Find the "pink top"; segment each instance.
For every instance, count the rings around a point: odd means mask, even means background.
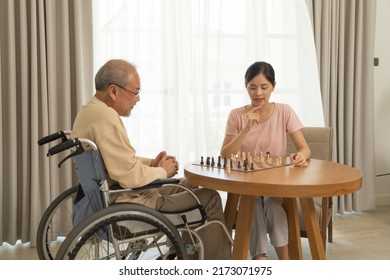
[[[251,155],[269,152],[273,156],[286,156],[286,140],[287,134],[290,134],[303,128],[303,125],[291,107],[286,104],[275,103],[275,109],[270,118],[265,123],[255,124],[249,132],[242,144],[240,152],[251,153]],[[245,107],[241,107],[232,110],[229,115],[226,127],[225,134],[231,136],[236,136],[245,126],[247,121],[246,118],[246,112]]]

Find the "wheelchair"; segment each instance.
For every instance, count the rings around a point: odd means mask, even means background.
[[[110,195],[120,192],[133,191],[129,189],[124,189],[118,186],[109,186],[103,160],[96,144],[87,139],[78,138],[68,139],[49,149],[48,155],[53,155],[71,149],[72,153],[62,160],[60,164],[66,160],[72,158],[80,183],[77,189],[76,195],[73,199],[72,220],[74,226],[63,241],[54,259],[73,259],[100,260],[123,259],[136,260],[151,259],[158,260],[181,259],[204,259],[204,245],[199,235],[199,231],[211,224],[216,223],[223,228],[231,243],[234,243],[224,224],[217,221],[208,221],[204,210],[198,199],[191,189],[178,184],[179,180],[174,178],[156,181],[140,188],[152,188],[170,185],[178,187],[192,194],[196,206],[185,211],[170,213],[163,213],[140,204],[128,203],[120,203],[110,204]],[[38,237],[45,240],[42,236]]]

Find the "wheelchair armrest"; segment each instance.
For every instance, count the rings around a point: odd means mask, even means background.
[[[110,191],[108,192],[113,193],[122,192],[134,190],[143,190],[147,189],[158,188],[164,185],[165,186],[171,186],[178,187],[184,190],[189,192],[193,197],[197,204],[201,204],[200,200],[198,198],[193,191],[193,190],[183,185],[179,184],[180,180],[179,178],[168,178],[164,179],[159,179],[152,182],[144,186],[130,189],[126,188],[122,188],[122,187],[118,185],[114,185],[110,187]]]
[[[132,188],[124,188],[119,185],[112,185],[110,188],[110,190],[117,191],[121,191],[138,190],[142,190],[156,188],[160,187],[165,184],[176,184],[180,182],[180,179],[176,178],[167,178],[165,179],[158,179],[146,185],[140,187]]]
[[[152,182],[145,186],[136,189],[151,188],[153,188],[158,187],[162,185],[169,184],[176,184],[180,182],[180,179],[178,178],[168,178],[164,179],[158,179]]]

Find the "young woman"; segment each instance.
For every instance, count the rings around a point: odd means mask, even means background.
[[[298,151],[290,156],[294,166],[306,166],[311,153],[301,130],[303,125],[291,107],[286,104],[268,102],[276,84],[274,69],[268,62],[254,62],[247,70],[245,74],[245,85],[250,100],[250,104],[232,110],[228,117],[224,139],[221,151],[221,155],[225,157],[242,152],[254,154],[265,153],[269,152],[273,156],[286,156],[286,135],[290,135]],[[270,240],[275,249],[279,259],[289,259],[288,246],[288,231],[287,218],[283,207],[281,198],[267,197],[257,197],[251,238],[250,251],[253,259],[267,259],[269,243],[267,233],[269,234]]]

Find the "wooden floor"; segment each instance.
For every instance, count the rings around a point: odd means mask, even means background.
[[[390,260],[390,206],[388,207],[380,207],[374,211],[370,211],[358,213],[349,214],[342,216],[338,215],[334,217],[334,242],[327,244],[327,258],[331,260]],[[3,244],[0,248],[0,260],[31,260],[38,259],[35,248],[24,244],[19,244],[15,246],[11,246],[7,244]],[[305,259],[311,259],[309,247],[306,239],[302,239],[303,252]],[[270,248],[270,259],[276,259],[273,249]]]

